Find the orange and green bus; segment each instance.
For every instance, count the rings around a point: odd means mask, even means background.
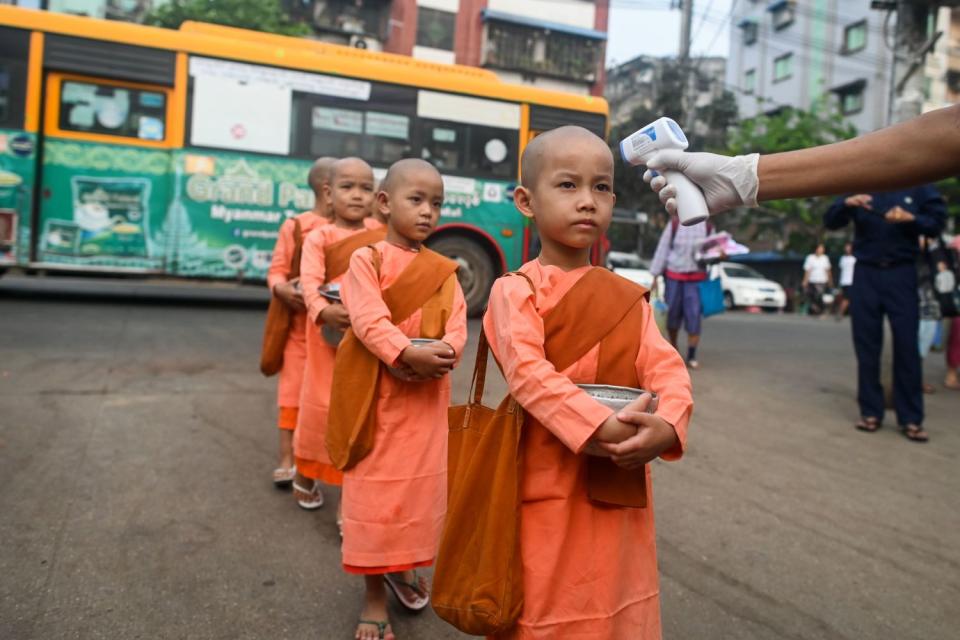
[[[263,280],[281,221],[314,205],[305,177],[314,157],[361,155],[382,175],[391,163],[406,156],[428,159],[444,174],[446,196],[441,221],[430,246],[461,263],[460,277],[472,312],[481,309],[494,277],[521,264],[529,255],[532,231],[511,203],[521,149],[535,134],[562,124],[579,124],[604,136],[608,122],[605,100],[503,83],[490,71],[215,25],[188,22],[176,31],[0,5],[0,267],[217,279]]]

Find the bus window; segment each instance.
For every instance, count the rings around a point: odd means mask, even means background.
[[[312,108],[311,122],[312,130],[310,140],[310,153],[314,156],[331,156],[339,158],[360,155],[364,124],[364,112],[356,110],[319,106]]]
[[[27,63],[29,44],[29,31],[0,27],[0,127],[15,129],[22,129],[24,122],[27,75]]]
[[[467,171],[473,174],[510,180],[517,174],[517,132],[513,130],[475,125],[470,127],[470,154],[468,160]]]
[[[457,123],[424,119],[420,121],[421,133],[421,157],[431,163],[440,171],[462,172],[466,169],[467,161],[468,137],[468,125]]]
[[[388,165],[411,155],[410,128],[411,118],[405,115],[375,111],[367,111],[365,115],[363,149],[362,157],[368,158],[371,162],[384,164]]]
[[[59,119],[59,130],[110,135],[150,141],[164,141],[167,103],[165,93],[83,81],[66,80],[61,84]]]
[[[10,118],[11,96],[10,86],[11,84],[11,73],[9,63],[0,61],[0,122],[5,122]]]

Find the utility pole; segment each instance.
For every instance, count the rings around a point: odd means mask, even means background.
[[[690,133],[695,133],[694,126],[696,103],[696,79],[690,55],[691,47],[693,11],[693,0],[679,0],[682,13],[681,18],[681,26],[678,62],[683,78],[682,126]]]
[[[940,4],[952,4],[933,0],[897,0],[896,5],[897,17],[894,56],[895,63],[893,72],[889,124],[905,121],[921,115],[924,98],[924,86],[923,65],[925,57],[933,48],[941,35],[940,31],[929,34],[928,28],[930,12],[936,10]]]

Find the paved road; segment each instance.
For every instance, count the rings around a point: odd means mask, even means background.
[[[305,514],[267,481],[274,462],[273,382],[259,376],[256,365],[263,310],[250,296],[222,296],[212,305],[165,294],[162,301],[122,292],[102,299],[63,296],[79,285],[47,286],[42,293],[0,280],[0,639],[112,638],[351,639],[362,585],[338,571],[338,542],[331,509]],[[708,321],[701,359],[705,368],[694,375],[697,407],[688,456],[680,463],[655,465],[665,638],[682,639],[954,639],[960,626],[959,395],[942,392],[928,398],[930,445],[913,445],[888,428],[872,436],[854,432],[853,365],[847,325],[792,317],[732,315]],[[415,619],[394,611],[395,628],[401,639],[463,638],[429,612]],[[933,381],[943,376],[942,357],[936,353],[926,367]],[[457,397],[464,397],[468,371],[456,374]]]

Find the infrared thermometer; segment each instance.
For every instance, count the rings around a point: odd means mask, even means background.
[[[656,152],[667,149],[686,150],[688,141],[682,130],[675,121],[667,117],[662,117],[651,124],[635,132],[620,142],[620,149],[623,160],[633,166],[645,164]],[[704,221],[710,216],[702,191],[686,175],[678,171],[669,170],[660,172],[669,184],[675,188],[676,192],[677,211],[680,223],[686,226],[694,225]]]

